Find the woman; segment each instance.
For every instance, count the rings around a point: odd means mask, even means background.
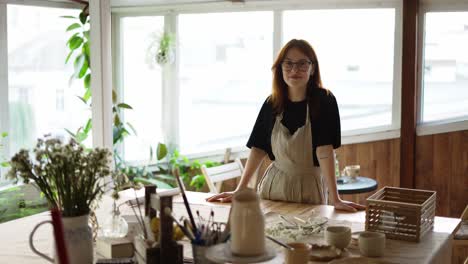
[[[251,150],[243,175],[236,191],[246,187],[250,179],[266,155],[273,161],[266,171],[259,185],[258,190],[261,198],[275,200],[316,204],[333,204],[336,209],[354,211],[366,208],[361,205],[340,199],[337,189],[334,171],[334,149],[340,147],[341,143],[340,119],[336,100],[332,93],[322,87],[319,66],[315,52],[309,43],[304,40],[293,39],[282,48],[272,68],[273,74],[273,86],[272,93],[263,104],[247,145]],[[207,201],[230,202],[234,192],[221,193],[208,198]]]

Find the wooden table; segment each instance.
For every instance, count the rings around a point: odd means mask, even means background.
[[[396,240],[387,240],[387,251],[382,259],[397,263],[449,263],[451,254],[450,235],[458,223],[460,219],[440,217],[436,217],[434,230],[426,235],[420,243],[415,243]],[[48,262],[38,257],[29,249],[28,236],[34,226],[41,221],[50,219],[47,213],[40,214],[0,224],[0,263],[26,263],[31,264]],[[338,221],[349,221],[352,225],[353,232],[364,230],[365,212],[349,213],[334,210],[332,206],[313,206],[305,204],[287,203],[264,200],[261,205],[264,212],[276,212],[281,214],[306,218],[313,213]],[[207,216],[212,208],[215,213],[215,221],[227,222],[231,204],[209,203],[204,200],[211,194],[202,193],[186,192],[193,211],[199,210],[201,214]],[[52,252],[52,230],[47,224],[36,232],[36,247],[45,252]],[[110,198],[105,198],[97,214],[101,222],[109,213],[112,202]],[[181,197],[174,198],[174,213],[179,216],[187,214]],[[265,263],[282,263],[281,249],[278,248],[279,255],[274,259]],[[349,250],[352,255],[359,256],[358,248],[350,246]],[[121,200],[134,197],[132,192],[122,195]],[[130,214],[130,209],[123,208],[122,214]]]

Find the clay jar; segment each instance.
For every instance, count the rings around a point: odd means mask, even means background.
[[[258,195],[254,190],[246,188],[239,191],[234,194],[232,202],[232,210],[230,216],[231,239],[231,243],[230,247],[233,254],[241,256],[255,256],[265,254],[265,223],[263,214],[260,207],[260,200]]]

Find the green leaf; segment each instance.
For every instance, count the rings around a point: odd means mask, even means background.
[[[82,11],[79,15],[80,22],[84,25],[85,23],[86,25],[86,22],[88,15],[83,12]]]
[[[73,138],[77,138],[76,137],[75,133],[74,133],[69,130],[65,128],[66,132],[70,134]]]
[[[118,128],[114,126],[113,129],[113,143],[114,145],[118,143],[121,139],[122,141],[122,131]]]
[[[84,52],[82,53],[89,57],[90,55],[90,51],[89,42],[84,42],[82,50]]]
[[[71,50],[67,56],[65,62],[65,64],[67,64],[71,56],[74,52],[76,50]]]
[[[91,131],[92,125],[92,120],[91,118],[89,119],[88,120],[85,126],[84,131],[85,133],[89,133],[90,129]]]
[[[191,179],[190,186],[192,186],[194,187],[198,190],[202,188],[205,183],[205,179],[203,175],[196,175]]]
[[[78,96],[75,97],[79,98],[83,103],[87,104],[86,100],[82,97]]]
[[[71,38],[69,44],[68,42],[69,48],[70,50],[74,50],[80,47],[83,42],[83,39],[79,36],[76,35]]]
[[[84,86],[86,89],[90,89],[91,75],[89,72],[85,77],[84,80]]]
[[[85,38],[89,40],[90,38],[90,31],[88,30],[89,31],[84,31],[83,34]]]
[[[8,132],[3,132],[0,134],[2,138],[4,138],[8,136]]]
[[[155,179],[145,178],[139,177],[135,177],[134,180],[135,182],[139,182],[143,184],[150,185],[155,185],[158,187],[156,188],[165,189],[170,189],[174,187],[162,181]]]
[[[121,128],[122,132],[122,136],[124,137],[130,135],[130,133],[128,132],[129,131],[124,128]]]
[[[168,172],[167,168],[165,168],[161,166],[157,166],[157,167],[159,171],[160,172],[164,173],[168,173]]]
[[[136,131],[132,124],[128,122],[126,122],[126,126],[127,124],[128,128],[129,126],[135,136],[137,136],[137,132]]]
[[[156,178],[160,178],[158,179],[166,180],[175,181],[175,177],[173,175],[167,174],[157,174],[153,176]]]
[[[83,59],[83,63],[78,76],[80,79],[84,77],[89,67],[88,60],[87,61],[86,56],[83,56],[84,60]]]
[[[119,103],[117,106],[120,108],[133,109],[131,106],[125,103]]]
[[[66,29],[67,32],[81,27],[81,25],[77,23],[75,23],[71,25]]]
[[[82,132],[78,133],[77,134],[76,140],[81,143],[82,142],[86,140],[88,136],[88,133]]]
[[[85,62],[85,56],[83,54],[79,54],[81,55],[77,56],[74,62],[74,65],[75,77],[78,77],[80,73],[82,67]]]
[[[77,17],[73,16],[60,16],[60,18],[66,18],[77,19]]]
[[[1,162],[0,165],[2,167],[9,167],[9,162]]]
[[[112,92],[112,100],[113,104],[116,104],[118,99],[118,97],[117,93],[115,89],[113,89]]]
[[[73,38],[74,40],[74,37],[78,36],[79,33],[77,32],[78,33],[74,33],[68,40],[66,44],[68,45],[72,40]]]
[[[121,124],[121,122],[120,118],[118,114],[114,115],[114,125],[117,126]]]
[[[158,143],[157,148],[157,159],[158,161],[162,159],[166,156],[168,152],[167,151],[167,147],[166,145],[162,143]]]
[[[151,161],[153,158],[153,149],[151,145],[150,148],[150,153],[149,160]]]
[[[75,79],[75,75],[73,74],[72,74],[69,79],[68,84],[69,87],[71,87]]]
[[[89,88],[87,89],[86,90],[86,91],[83,97],[83,98],[85,101],[85,103],[87,103],[89,99],[90,99],[92,94],[91,93],[91,89]]]

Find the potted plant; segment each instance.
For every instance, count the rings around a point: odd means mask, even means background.
[[[92,231],[88,224],[89,215],[94,207],[106,190],[106,178],[111,175],[110,164],[111,153],[106,149],[98,149],[86,150],[73,139],[64,145],[59,139],[46,137],[45,139],[39,139],[32,156],[27,150],[23,149],[13,156],[10,162],[11,169],[8,173],[8,177],[17,181],[21,179],[26,183],[30,183],[39,189],[46,199],[51,207],[56,207],[61,211],[64,228],[65,239],[69,254],[70,263],[93,263],[93,248]]]
[[[165,31],[160,37],[159,42],[159,48],[156,56],[156,60],[158,64],[163,65],[167,63],[171,64],[172,63],[174,62],[175,57],[174,52],[175,42],[175,38],[173,34]]]

